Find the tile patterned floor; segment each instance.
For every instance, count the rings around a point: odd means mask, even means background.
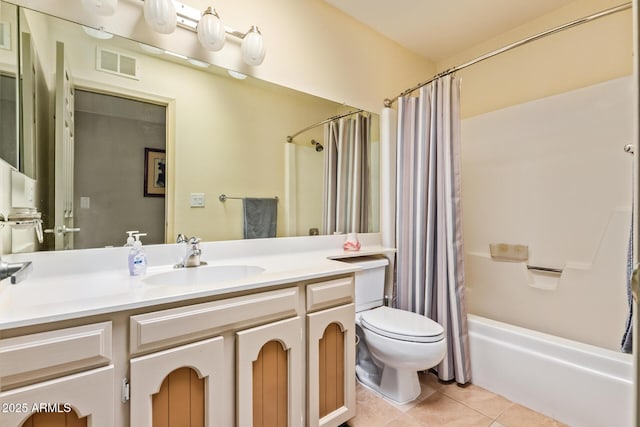
[[[441,384],[433,373],[420,374],[422,392],[416,401],[403,405],[397,405],[383,399],[376,393],[357,383],[357,394],[356,417],[347,423],[351,427],[505,427],[558,427],[566,425],[553,419],[531,410],[474,385],[463,387],[454,384]]]

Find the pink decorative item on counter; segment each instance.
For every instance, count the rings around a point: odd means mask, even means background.
[[[348,233],[347,238],[343,246],[344,250],[347,251],[359,251],[361,247],[361,245],[357,238],[357,237],[356,233]]]

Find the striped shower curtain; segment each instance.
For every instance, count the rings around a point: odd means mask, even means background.
[[[352,232],[359,233],[368,232],[369,226],[368,222],[370,203],[370,116],[359,113],[353,116],[334,120],[325,125],[324,154],[324,179],[323,234],[346,233]]]
[[[437,79],[420,90],[418,97],[402,97],[398,99],[396,232],[397,248],[396,289],[396,304],[398,308],[425,315],[443,326],[447,342],[447,353],[444,360],[436,369],[440,380],[454,380],[462,385],[471,379],[465,303],[464,297],[465,287],[464,279],[460,189],[460,129],[459,106],[460,80],[450,75]]]

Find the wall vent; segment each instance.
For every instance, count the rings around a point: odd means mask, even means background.
[[[111,50],[98,47],[96,57],[96,66],[97,70],[133,79],[139,80],[139,68],[137,60],[135,57]]]

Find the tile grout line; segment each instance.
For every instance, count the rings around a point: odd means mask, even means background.
[[[514,405],[514,402],[501,396],[494,393],[497,396],[501,397],[509,402],[509,405],[504,409],[494,418],[490,415],[484,413],[479,410],[472,407],[466,403],[451,396],[443,392],[437,391],[439,392],[446,397],[447,397],[458,403],[459,403],[476,412],[492,420],[492,423],[497,421],[498,419],[506,410]]]

